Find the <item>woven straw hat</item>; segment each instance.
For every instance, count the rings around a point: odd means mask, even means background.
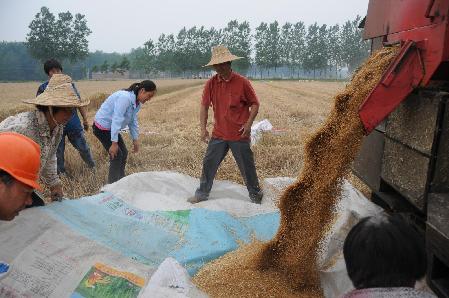
[[[54,74],[49,81],[48,85],[44,92],[35,98],[31,99],[23,100],[23,102],[30,104],[45,106],[64,107],[80,107],[85,106],[89,104],[89,100],[80,100],[77,95],[72,85],[72,80],[70,76],[63,74]]]
[[[222,45],[219,45],[212,48],[212,55],[211,59],[209,63],[203,66],[204,67],[210,66],[223,63],[240,59],[244,58],[243,57],[239,57],[232,54],[230,52],[226,46]]]

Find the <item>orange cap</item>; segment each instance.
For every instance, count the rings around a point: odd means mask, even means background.
[[[6,172],[19,181],[35,189],[41,190],[40,186],[37,182],[39,177],[40,161],[40,149],[39,145],[29,138],[20,134],[12,132],[4,132],[0,134],[0,169]]]

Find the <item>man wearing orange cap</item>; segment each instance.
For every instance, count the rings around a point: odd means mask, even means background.
[[[40,165],[40,149],[39,145],[29,138],[20,134],[12,132],[0,133],[0,161],[0,220],[5,220],[9,221],[19,214],[20,211],[32,204],[32,196],[34,189],[41,189],[38,183],[37,184]]]

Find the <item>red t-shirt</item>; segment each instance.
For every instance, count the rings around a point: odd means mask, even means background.
[[[217,74],[208,80],[203,91],[202,101],[202,105],[207,106],[212,106],[214,113],[214,126],[212,134],[213,137],[229,141],[237,141],[242,139],[240,130],[247,121],[250,114],[250,107],[253,105],[259,105],[259,101],[248,79],[236,73],[232,72],[229,80],[225,80]]]

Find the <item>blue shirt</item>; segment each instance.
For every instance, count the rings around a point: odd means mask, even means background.
[[[138,140],[139,130],[137,118],[137,114],[141,108],[141,104],[137,104],[136,95],[131,91],[120,90],[109,96],[103,103],[95,116],[95,122],[99,124],[102,127],[111,131],[111,142],[118,142],[118,135],[121,129],[123,129],[127,126],[129,127],[130,133],[133,140]]]
[[[77,109],[73,109],[72,117],[70,119],[64,127],[64,133],[72,132],[76,132],[83,131],[83,127],[79,118],[77,111]],[[36,96],[37,96],[44,92],[48,85],[48,81],[39,86]],[[73,83],[72,84],[73,88],[79,99],[80,99],[80,96],[78,91]]]

